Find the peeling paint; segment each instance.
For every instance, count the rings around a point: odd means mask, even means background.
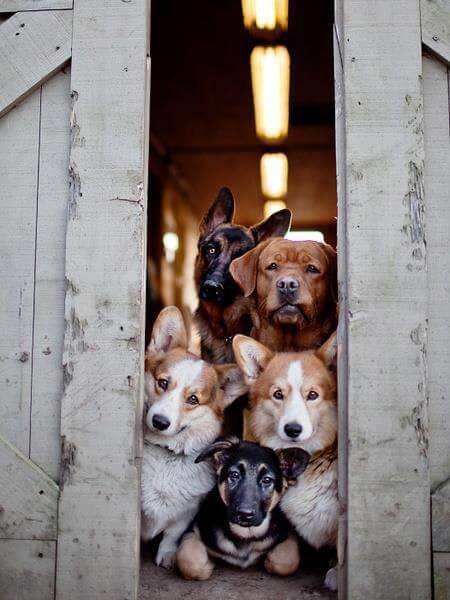
[[[86,325],[87,327],[87,320],[80,320],[76,313],[75,309],[73,306],[70,310],[69,318],[65,318],[65,332],[67,337],[70,337],[71,340],[77,344],[77,349],[80,351],[87,351],[89,347],[84,340],[85,330]]]
[[[82,196],[81,187],[81,180],[75,163],[71,158],[69,166],[69,190],[68,213],[68,218],[72,220],[76,219],[78,215],[78,199]]]
[[[75,445],[67,441],[66,437],[64,434],[61,438],[61,455],[60,478],[60,489],[62,490],[66,484],[71,484],[72,476],[75,464],[77,450]]]
[[[408,191],[404,199],[404,204],[407,209],[405,216],[405,223],[403,227],[403,231],[409,242],[415,246],[412,251],[412,257],[417,261],[421,262],[423,267],[425,267],[426,251],[425,216],[424,193],[424,181],[423,166],[419,167],[414,161],[409,161],[409,178]]]
[[[77,286],[70,280],[66,277],[65,278],[65,287],[66,293],[70,293],[73,297],[74,296],[79,294],[79,290]]]
[[[67,362],[69,363],[64,363],[62,368],[63,370],[63,381],[64,387],[65,389],[69,385],[73,378],[73,363],[71,362]]]

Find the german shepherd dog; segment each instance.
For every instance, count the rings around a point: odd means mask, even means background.
[[[223,422],[223,411],[232,401],[246,391],[241,371],[236,365],[219,365],[214,367],[187,351],[187,334],[181,313],[176,307],[167,307],[161,311],[154,325],[146,359],[145,388],[146,403],[148,410],[145,419],[144,448],[142,462],[141,488],[142,522],[141,536],[145,542],[163,533],[156,558],[156,564],[169,568],[174,560],[179,539],[195,516],[200,502],[215,484],[214,472],[208,464],[195,463],[196,456],[220,435]]]
[[[276,450],[291,447],[302,448],[312,455],[304,473],[295,486],[289,488],[281,501],[281,508],[300,536],[316,549],[326,546],[336,547],[337,539],[339,507],[337,484],[337,455],[336,364],[336,334],[334,333],[319,349],[293,353],[276,353],[251,338],[239,335],[234,338],[233,345],[237,361],[243,372],[250,389],[250,426],[252,434],[258,442]],[[336,569],[329,569],[325,581],[326,585],[332,589],[336,588]]]
[[[195,269],[195,280],[199,297],[199,303],[195,318],[201,338],[201,357],[213,363],[225,363],[234,361],[231,345],[232,337],[237,333],[249,334],[252,326],[249,311],[249,303],[233,280],[229,272],[231,261],[257,246],[261,242],[272,237],[282,237],[289,231],[292,213],[286,209],[278,211],[262,222],[249,228],[233,223],[235,204],[231,191],[225,187],[220,189],[215,200],[205,215],[200,225],[200,234]]]
[[[279,502],[289,483],[293,483],[305,469],[310,455],[300,448],[282,449],[277,452],[254,443],[240,441],[236,438],[228,438],[217,441],[204,450],[195,461],[201,463],[206,460],[211,460],[216,470],[218,479],[217,485],[201,505],[192,530],[184,536],[177,554],[177,564],[184,578],[202,580],[210,578],[214,567],[210,557],[219,558],[235,566],[246,568],[265,556],[265,566],[267,571],[281,575],[291,575],[299,566],[299,557],[297,543],[286,518],[279,508]]]

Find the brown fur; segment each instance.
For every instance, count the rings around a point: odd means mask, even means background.
[[[232,262],[230,269],[231,275],[242,290],[245,297],[251,300],[250,308],[253,327],[250,335],[275,351],[297,351],[319,347],[337,326],[337,272],[336,253],[329,245],[316,242],[297,242],[281,239],[274,239],[266,241]],[[294,279],[298,284],[298,289],[294,298],[288,302],[280,294],[276,283],[287,277]],[[311,266],[317,269],[318,273],[308,272]],[[290,314],[282,313],[289,304]],[[274,270],[269,267],[276,264]]]
[[[264,562],[264,566],[267,572],[281,576],[289,576],[296,572],[300,564],[300,556],[297,538],[292,533],[286,540],[278,545],[272,550],[268,554]]]

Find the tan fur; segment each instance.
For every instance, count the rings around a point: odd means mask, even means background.
[[[293,533],[286,540],[269,552],[264,562],[264,567],[268,573],[281,576],[287,576],[291,575],[297,571],[300,565],[300,556],[297,538]]]
[[[231,263],[230,273],[241,288],[245,297],[252,299],[251,316],[253,325],[251,336],[276,351],[296,351],[319,347],[329,336],[337,325],[336,253],[330,246],[316,242],[297,242],[281,239],[272,239],[264,242]],[[285,322],[286,317],[282,317],[279,311],[283,304],[280,299],[276,281],[285,276],[294,277],[299,283],[298,298],[295,303],[298,309],[298,313]],[[316,267],[320,273],[311,273],[306,270],[310,264]],[[273,263],[278,267],[274,270],[268,270],[268,266]]]
[[[213,563],[209,559],[206,547],[195,532],[190,532],[184,536],[176,555],[176,564],[182,575],[185,579],[192,580],[205,580],[209,579],[213,571],[214,567]]]

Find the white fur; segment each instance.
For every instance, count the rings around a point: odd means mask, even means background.
[[[278,424],[278,435],[284,441],[292,444],[293,438],[291,438],[285,433],[284,428],[286,424],[295,422],[301,425],[303,429],[299,436],[295,440],[300,442],[308,440],[312,435],[314,431],[305,400],[302,395],[301,390],[304,379],[304,374],[301,361],[297,360],[292,362],[289,366],[287,375],[287,379],[290,389],[288,396],[283,401],[283,409],[282,416]]]
[[[258,526],[244,527],[234,523],[230,523],[230,528],[233,533],[237,536],[242,539],[256,539],[264,536],[268,529],[270,522],[270,517],[266,516],[264,520]]]

